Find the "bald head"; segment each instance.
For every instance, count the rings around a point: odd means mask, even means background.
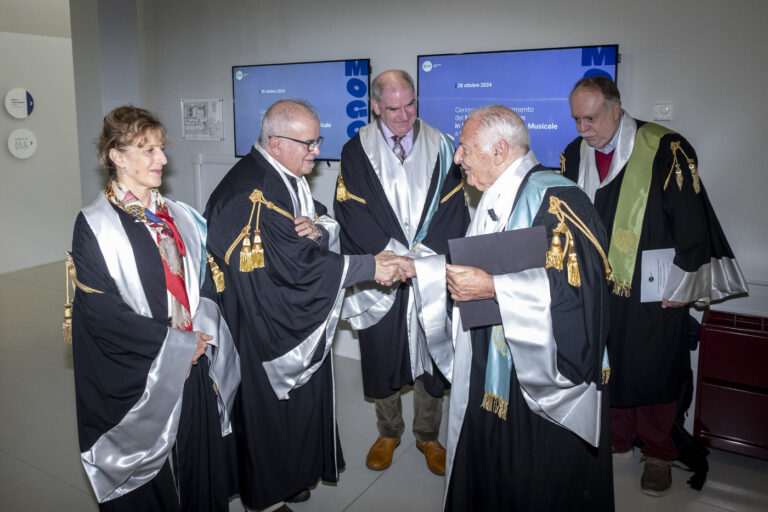
[[[297,124],[309,120],[313,120],[319,124],[318,114],[312,105],[307,101],[300,99],[288,99],[278,101],[269,107],[262,121],[259,143],[266,148],[268,144],[269,137],[276,135],[284,135],[292,129]]]
[[[411,93],[415,93],[415,88],[413,79],[408,73],[402,70],[389,70],[381,73],[374,79],[371,88],[371,95],[373,100],[380,102],[384,90],[410,89]]]
[[[284,167],[295,176],[300,177],[311,173],[315,159],[319,154],[319,145],[315,144],[314,149],[310,150],[308,143],[319,140],[320,124],[316,110],[307,102],[303,100],[281,100],[272,105],[267,111],[262,122],[261,132],[259,140],[261,146]]]

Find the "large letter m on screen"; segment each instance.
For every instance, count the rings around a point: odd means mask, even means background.
[[[582,66],[591,66],[612,65],[616,65],[616,58],[615,47],[591,47],[582,49]]]
[[[345,76],[351,76],[368,75],[368,60],[351,60],[345,62]]]

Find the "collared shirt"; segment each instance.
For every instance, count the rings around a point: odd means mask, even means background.
[[[404,135],[400,142],[405,152],[406,157],[413,148],[414,142],[414,132],[415,122],[414,124],[405,136]],[[392,138],[394,134],[384,123],[380,122],[379,121],[379,125],[384,135],[388,145],[392,149],[394,149],[394,142]]]
[[[621,121],[618,128],[616,132],[609,143],[605,147],[601,148],[595,148],[595,152],[596,151],[606,154],[612,152],[616,147],[620,135],[621,129]],[[622,114],[623,116],[623,111]]]

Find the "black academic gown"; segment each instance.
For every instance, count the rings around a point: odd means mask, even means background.
[[[568,283],[567,270],[547,269],[551,302],[550,310],[553,333],[557,348],[557,367],[573,384],[594,383],[603,391],[599,446],[594,447],[572,432],[532,412],[522,395],[513,359],[506,421],[482,408],[491,327],[471,329],[472,356],[468,400],[451,470],[445,505],[445,511],[612,511],[614,507],[607,386],[601,385],[601,363],[607,334],[608,288],[603,260],[590,241],[569,223],[575,242],[582,285],[576,288]],[[558,221],[554,215],[548,213],[549,197],[553,195],[566,202],[585,223],[603,247],[607,247],[604,230],[587,196],[577,186],[547,188],[540,208],[531,210],[532,226],[545,226],[549,244]],[[458,382],[454,374],[454,394]]]
[[[279,400],[262,364],[285,355],[295,349],[328,316],[342,281],[344,258],[309,239],[297,236],[292,220],[262,205],[259,223],[266,267],[248,272],[239,272],[240,242],[233,251],[229,264],[225,263],[225,254],[248,222],[253,204],[248,198],[255,188],[262,191],[266,200],[293,214],[291,198],[278,173],[255,148],[226,174],[211,196],[204,215],[208,222],[208,249],[225,276],[226,291],[217,295],[218,302],[229,325],[241,358],[242,380],[233,415],[239,458],[238,463],[241,501],[248,507],[264,508],[317,483],[318,479],[334,483],[344,463],[336,429],[332,359],[329,354],[308,382],[291,390],[288,399]],[[309,365],[323,360],[325,341],[316,348]],[[317,215],[325,214],[325,208],[315,201]],[[282,379],[294,379],[296,374],[286,375]]]
[[[111,277],[96,238],[82,213],[78,215],[74,229],[72,252],[79,282],[104,293],[86,293],[77,288],[73,304],[73,351],[78,431],[81,451],[85,452],[105,433],[117,425],[129,410],[142,397],[150,368],[162,345],[170,326],[164,270],[157,246],[146,228],[120,209],[113,207],[118,213],[122,227],[131,243],[143,289],[152,312],[151,318],[135,313],[123,300],[115,282]],[[175,446],[159,473],[153,479],[129,493],[99,504],[101,511],[228,511],[229,478],[214,386],[208,374],[210,361],[204,356],[191,368],[189,377],[184,384],[181,413]],[[195,347],[192,343],[189,362]]]
[[[630,298],[611,294],[611,325],[608,343],[608,352],[612,371],[610,382],[612,407],[623,408],[674,402],[679,398],[681,388],[690,368],[689,327],[689,307],[661,309],[660,302],[640,303],[640,287],[642,250],[674,248],[676,265],[686,272],[695,272],[704,264],[719,258],[734,258],[702,183],[700,194],[695,194],[685,160],[680,163],[685,170],[682,190],[676,186],[674,172],[665,191],[664,184],[673,165],[674,156],[670,148],[670,142],[679,141],[682,149],[691,159],[697,161],[695,150],[682,135],[671,133],[662,137],[652,163],[652,177],[635,264]],[[612,182],[596,191],[594,202],[610,237],[626,166]],[[580,149],[582,138],[578,137],[568,145],[565,151],[566,167],[565,176],[577,182],[579,176]],[[637,120],[638,128],[646,123]]]
[[[334,201],[334,214],[341,227],[341,248],[343,254],[377,254],[385,248],[392,238],[406,246],[410,245],[386,196],[383,188],[361,144],[360,135],[356,136],[346,143],[342,151],[340,170],[348,192],[366,200],[366,205],[354,200]],[[372,398],[386,398],[413,381],[407,326],[407,308],[410,285],[403,284],[397,291],[394,303],[386,315],[375,325],[358,331],[363,372],[364,394]],[[469,215],[462,189],[438,207],[422,243],[439,254],[448,254],[447,240],[463,236],[469,223]],[[442,396],[448,384],[434,363],[432,375],[425,373],[420,377],[429,393],[434,396]],[[460,166],[452,165],[440,191],[441,200],[461,183],[462,179]],[[423,224],[438,182],[439,158],[435,164],[420,221],[419,229]]]

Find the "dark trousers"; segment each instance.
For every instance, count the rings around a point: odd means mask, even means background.
[[[612,445],[615,452],[625,452],[631,449],[638,438],[642,443],[642,452],[645,456],[667,461],[675,460],[678,455],[677,448],[671,437],[671,432],[675,421],[676,407],[676,402],[658,404],[628,408],[611,408],[611,423]]]
[[[434,397],[426,391],[424,385],[420,379],[416,379],[413,386],[414,398],[414,414],[413,431],[417,441],[437,441],[442,417],[442,396]],[[402,403],[399,391],[383,399],[375,399],[375,406],[377,418],[377,427],[381,437],[400,438],[405,428],[402,413]]]

